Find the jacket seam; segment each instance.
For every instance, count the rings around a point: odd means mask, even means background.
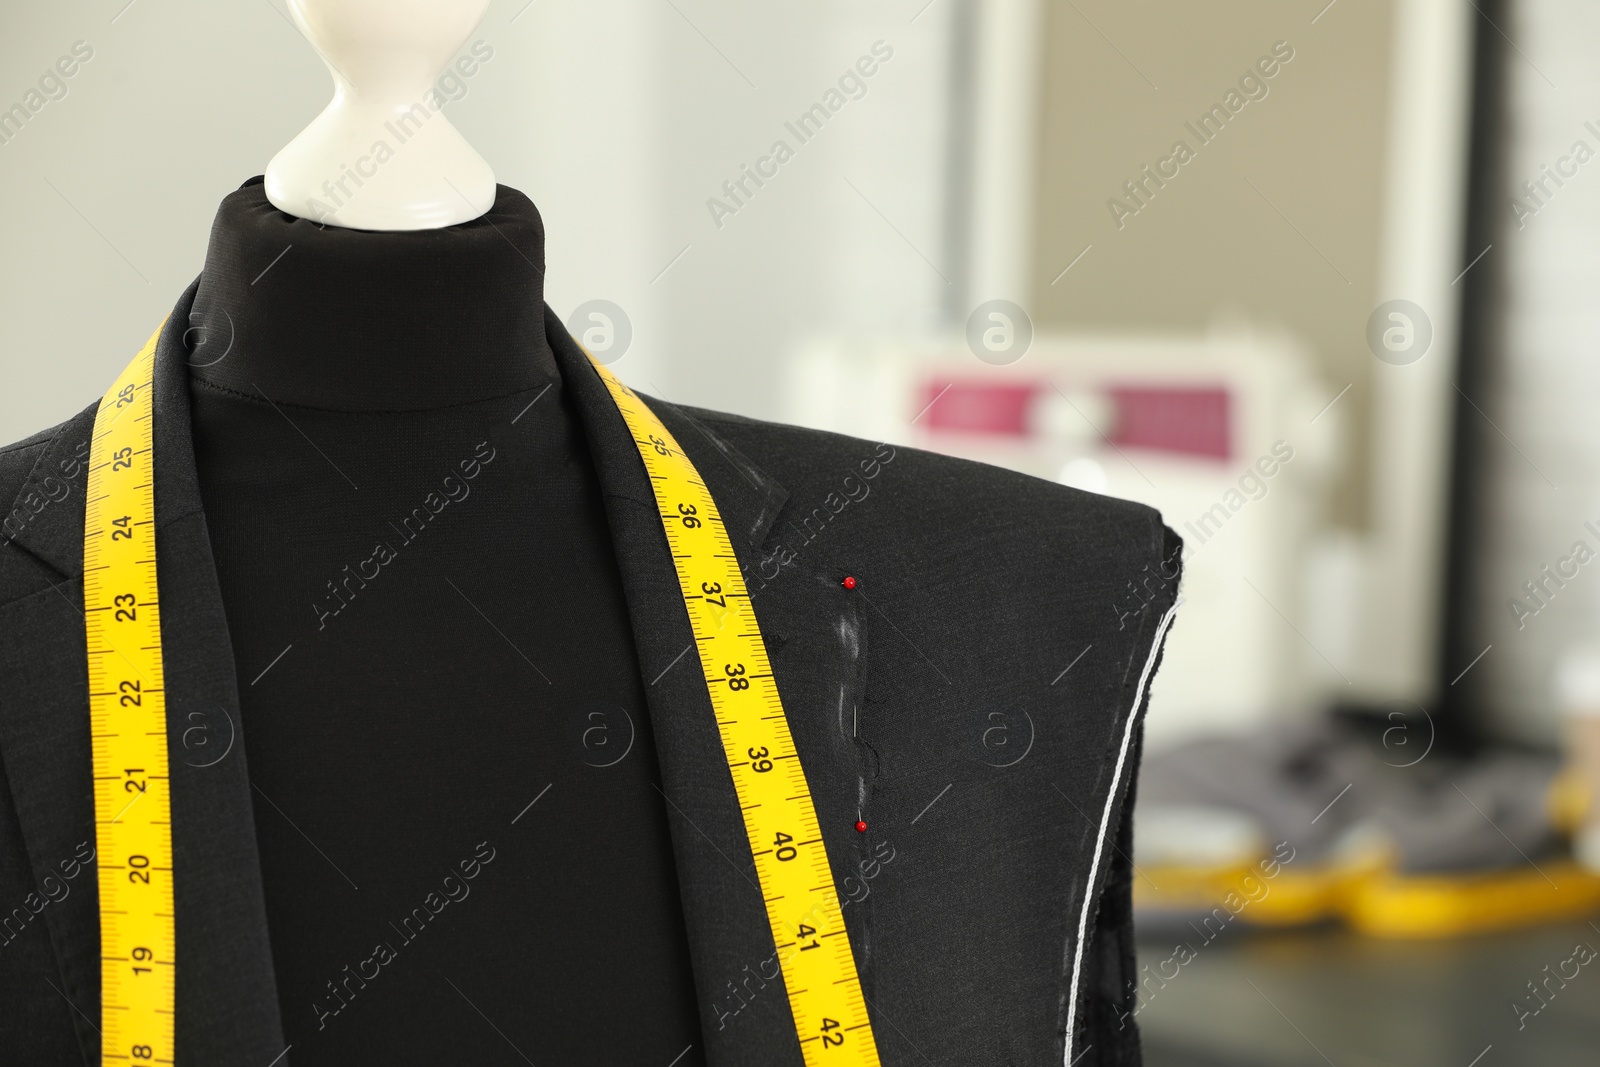
[[[1074,960],[1071,970],[1067,1017],[1064,1036],[1063,1067],[1070,1067],[1078,1021],[1079,989],[1082,984],[1082,969],[1087,956],[1085,949],[1091,932],[1089,923],[1091,904],[1097,903],[1096,884],[1107,835],[1111,832],[1111,817],[1117,806],[1117,796],[1135,728],[1148,695],[1148,686],[1159,658],[1165,636],[1176,610],[1176,603],[1165,611],[1158,622],[1125,720],[1119,723],[1120,740],[1115,740],[1116,757],[1105,803],[1094,839],[1094,847],[1085,881],[1084,899],[1080,908],[1073,950]],[[1108,748],[1102,762],[1102,769],[1111,759],[1112,749]]]
[[[45,449],[54,441],[61,429],[58,428],[51,432],[51,437],[36,440],[26,439],[0,448],[0,455],[5,455],[34,448]]]
[[[268,400],[264,395],[256,396],[190,375],[190,384],[208,391],[263,407],[274,407],[300,411],[333,414],[350,417],[389,417],[422,415],[453,410],[507,399],[562,383],[559,376],[553,381],[526,386],[509,392],[448,405],[422,408],[351,410]]]

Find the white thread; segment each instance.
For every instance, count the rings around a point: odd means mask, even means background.
[[[1080,971],[1090,906],[1093,900],[1092,893],[1121,777],[1146,686],[1167,629],[1179,605],[1175,603],[1163,617],[1154,638],[1148,658],[1141,674],[1120,747],[1118,759],[1108,795],[1085,888],[1085,897],[1079,923],[1074,955],[1063,1061],[1064,1067],[1071,1067]]]

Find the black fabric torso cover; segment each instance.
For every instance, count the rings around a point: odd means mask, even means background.
[[[543,226],[531,201],[504,186],[487,217],[443,230],[385,234],[325,228],[274,209],[256,178],[222,202],[189,325],[194,443],[206,515],[238,672],[243,722],[196,722],[180,757],[200,766],[236,743],[246,746],[284,1032],[295,1066],[381,1062],[702,1063],[700,1031],[663,799],[631,630],[594,471],[543,331]]]

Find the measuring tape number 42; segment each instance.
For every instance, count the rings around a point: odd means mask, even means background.
[[[691,461],[656,415],[603,365],[593,361],[636,443],[650,478],[688,612],[708,690],[741,809],[804,1060],[807,1065],[878,1065],[878,1054],[812,797],[799,759],[745,583],[715,502]]]
[[[84,546],[84,587],[101,929],[102,1058],[133,1063],[174,1063],[175,935],[168,752],[155,535],[153,451],[153,378],[158,329],[100,402],[91,450]],[[654,413],[604,366],[593,361],[639,449],[654,490],[745,825],[804,1061],[810,1067],[877,1067],[877,1049],[815,808],[786,718],[750,598],[715,502],[689,459]]]

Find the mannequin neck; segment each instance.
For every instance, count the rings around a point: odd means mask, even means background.
[[[258,176],[224,199],[215,220],[187,334],[191,377],[215,386],[282,404],[347,411],[408,411],[453,406],[518,392],[559,378],[544,334],[542,221],[533,203],[518,191],[499,185],[493,209],[476,220],[442,229],[383,233],[329,227],[284,213],[270,203]]]

